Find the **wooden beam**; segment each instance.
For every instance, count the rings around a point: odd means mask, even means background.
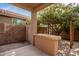
[[[74,26],[73,21],[70,21],[70,48],[72,49],[73,48],[74,40]]]

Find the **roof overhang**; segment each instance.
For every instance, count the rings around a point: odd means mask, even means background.
[[[36,12],[52,4],[50,3],[12,3],[12,5],[22,8],[28,10],[32,12],[32,11],[36,11]]]

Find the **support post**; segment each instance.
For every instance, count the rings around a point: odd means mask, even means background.
[[[74,48],[73,47],[74,41],[74,26],[73,21],[70,21],[70,49]]]
[[[48,26],[47,32],[49,35],[49,23]]]
[[[37,12],[33,11],[32,10],[32,15],[31,20],[32,18],[31,22],[32,20],[31,24],[30,33],[30,43],[34,44],[33,43],[33,35],[37,33]]]

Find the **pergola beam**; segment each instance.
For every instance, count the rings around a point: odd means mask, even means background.
[[[70,21],[70,48],[72,49],[73,48],[74,40],[74,26],[73,21]]]

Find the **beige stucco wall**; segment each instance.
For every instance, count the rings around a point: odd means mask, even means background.
[[[3,32],[4,32],[4,24],[2,23],[0,23],[0,33]]]
[[[13,27],[12,26],[11,24],[5,23],[0,23],[0,33],[3,33],[9,30],[9,28]]]
[[[35,46],[41,50],[42,51],[48,54],[49,55],[56,55],[58,50],[58,41],[62,39],[60,38],[62,37],[54,35],[42,34],[36,34],[35,36],[34,34],[33,45]]]
[[[7,23],[13,24],[12,23],[12,18],[4,16],[0,16],[0,23],[4,23],[2,22]]]

